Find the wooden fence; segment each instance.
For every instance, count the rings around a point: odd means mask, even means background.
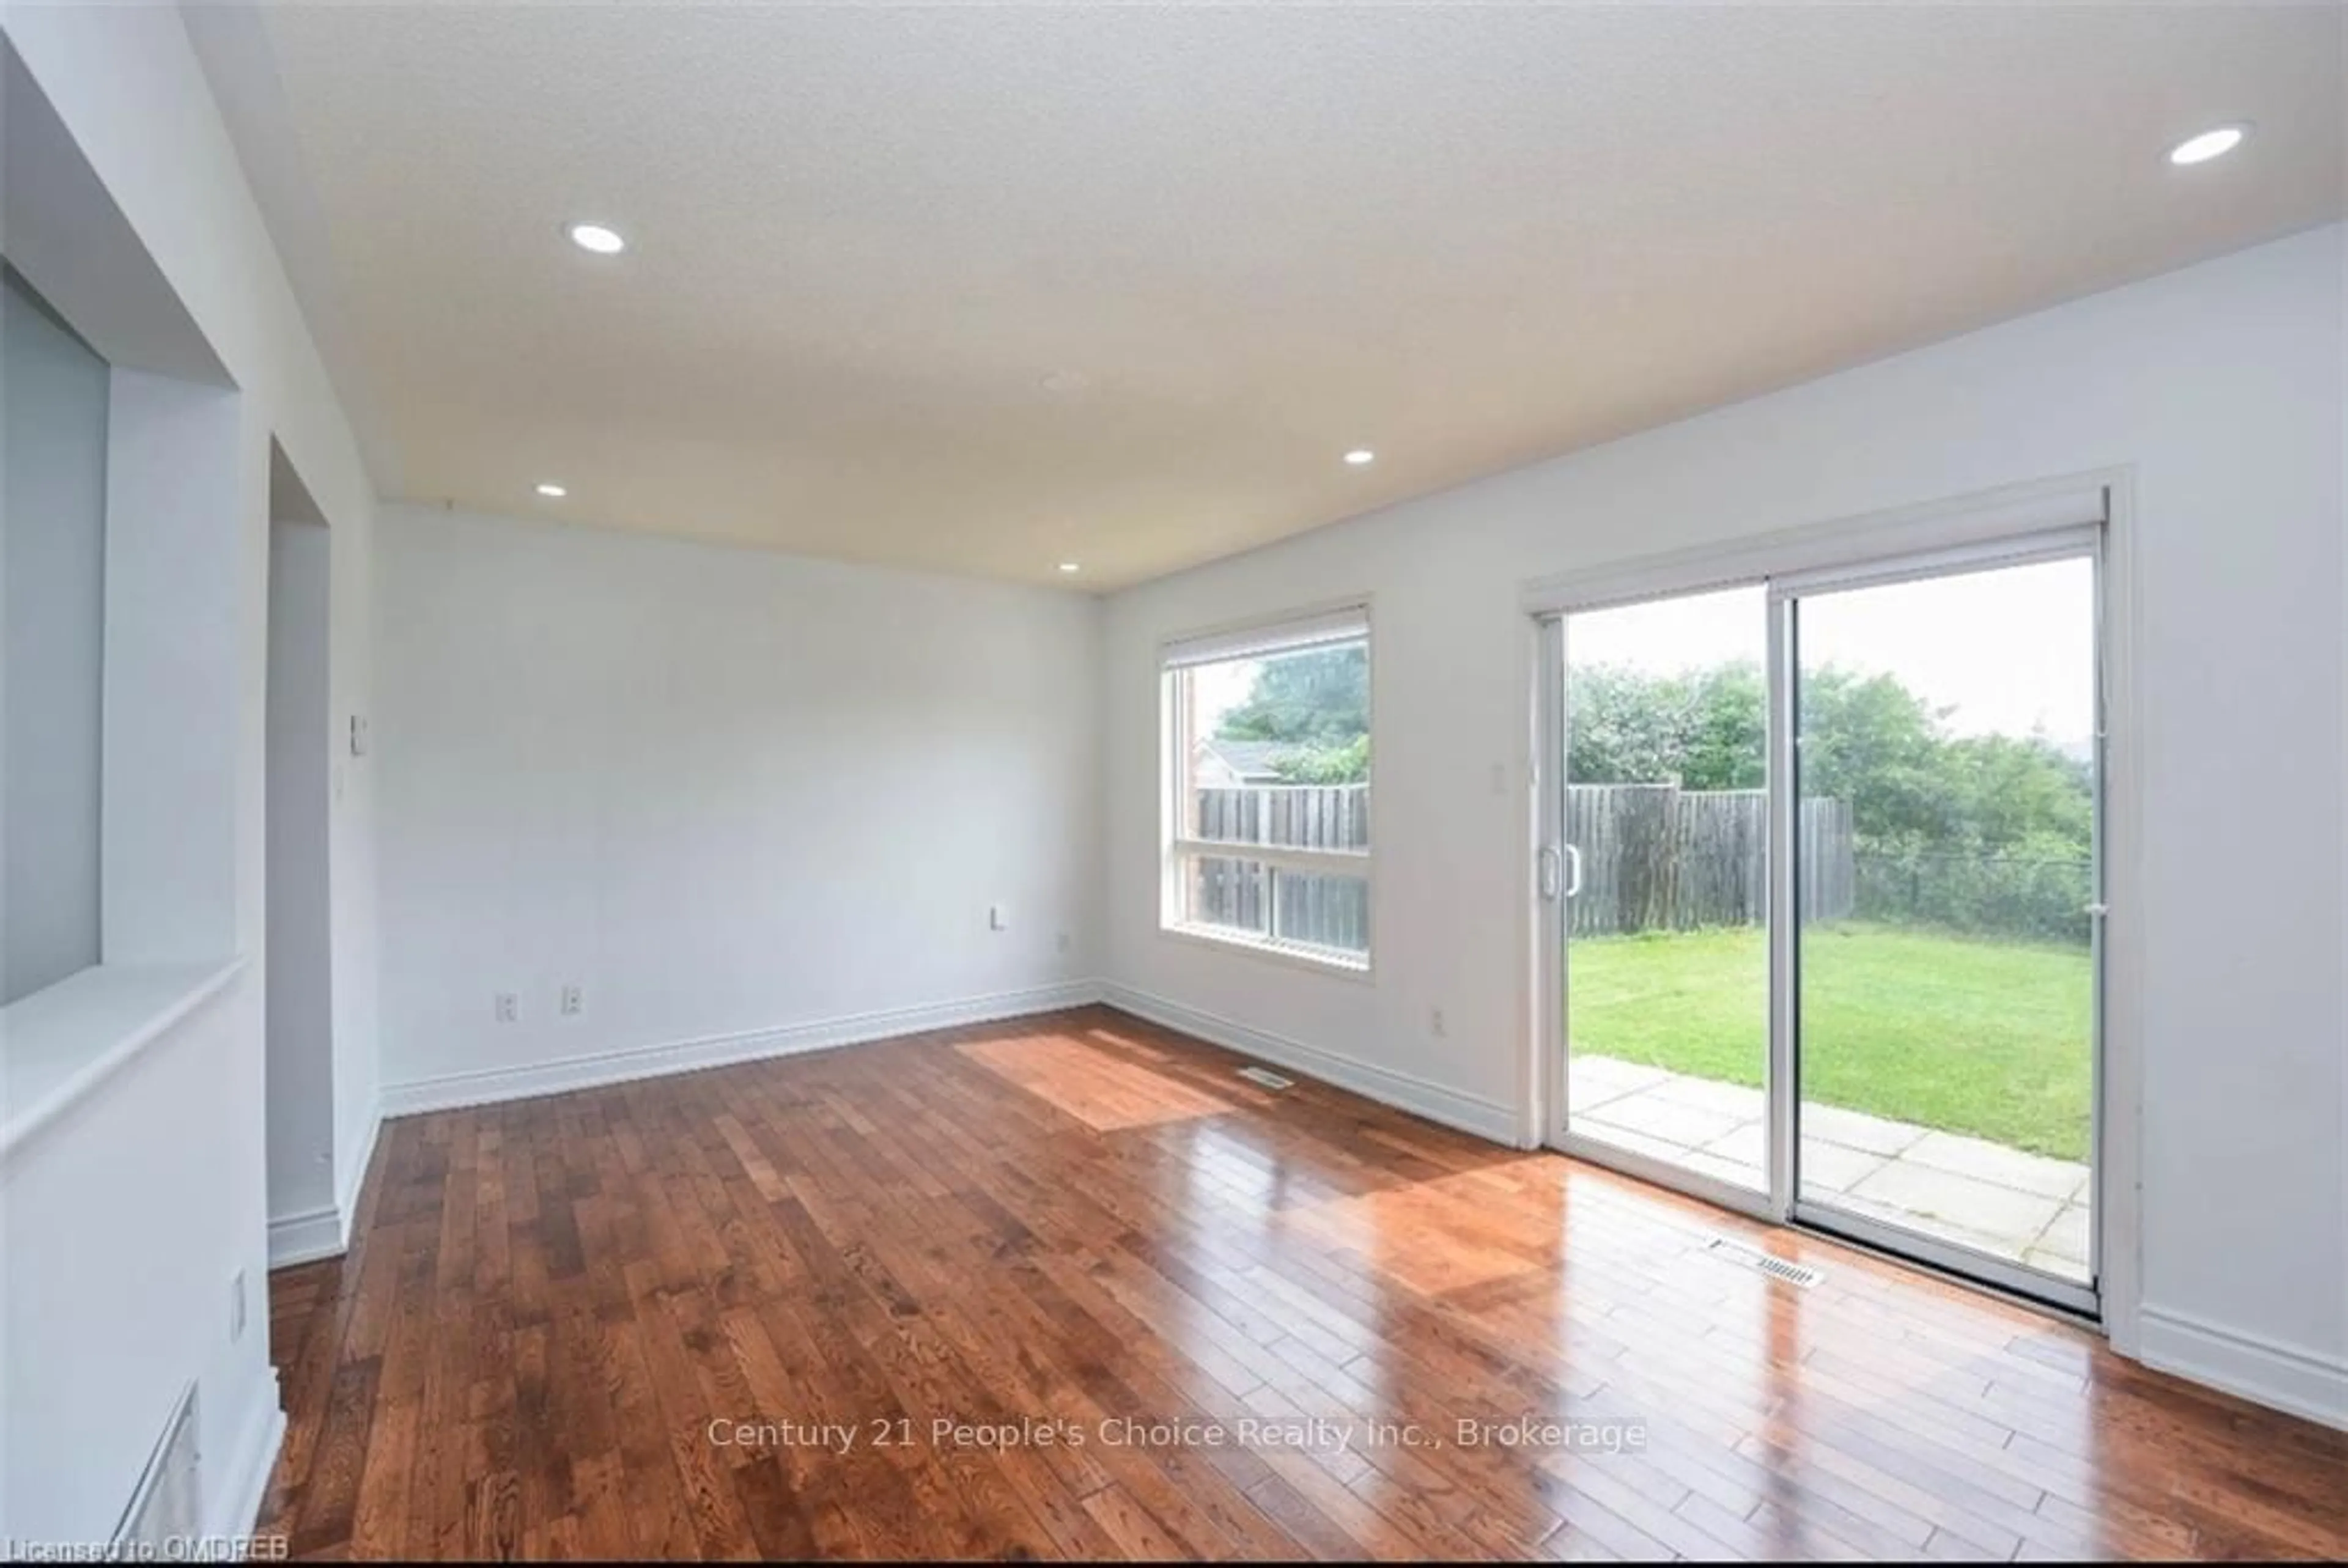
[[[1204,788],[1197,791],[1198,812],[1197,836],[1202,839],[1292,848],[1360,850],[1369,845],[1369,784],[1291,785]]]
[[[1282,939],[1358,953],[1368,948],[1368,884],[1359,876],[1303,873],[1242,858],[1243,848],[1233,857],[1201,857],[1196,865],[1190,916],[1195,920],[1271,935]],[[1369,846],[1369,784],[1209,787],[1197,791],[1197,837],[1241,845],[1313,849],[1361,850]]]
[[[1686,792],[1673,784],[1570,785],[1567,792],[1566,841],[1581,851],[1582,886],[1570,905],[1570,930],[1575,936],[1764,923],[1767,909],[1767,795],[1762,791]],[[1824,798],[1801,801],[1800,906],[1807,918],[1841,919],[1852,914],[1856,881],[1849,803]]]
[[[1568,910],[1574,936],[1764,923],[1766,914],[1767,796],[1763,791],[1685,792],[1670,784],[1569,786],[1565,838],[1581,852],[1582,884]],[[1209,787],[1196,792],[1196,837],[1233,845],[1231,856],[1200,856],[1191,886],[1191,918],[1351,952],[1367,948],[1367,886],[1362,877],[1275,869],[1246,856],[1246,846],[1359,850],[1370,845],[1370,785]],[[1801,802],[1800,905],[1807,918],[1839,919],[1852,915],[1856,885],[1850,807],[1845,800],[1813,799]]]

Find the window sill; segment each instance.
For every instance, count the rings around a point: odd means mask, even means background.
[[[0,1009],[0,1162],[132,1061],[177,1023],[226,988],[242,968],[242,958],[212,963],[92,967]]]
[[[1373,979],[1371,961],[1366,956],[1357,959],[1301,944],[1288,943],[1197,925],[1160,924],[1159,935],[1186,942],[1267,959],[1318,974],[1366,983]]]

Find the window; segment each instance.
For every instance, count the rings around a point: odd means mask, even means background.
[[[1343,968],[1366,970],[1370,957],[1371,810],[1371,663],[1367,610],[1358,606],[1274,626],[1179,641],[1163,650],[1169,788],[1161,924],[1169,929],[1293,955]]]

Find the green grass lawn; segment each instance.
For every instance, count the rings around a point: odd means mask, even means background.
[[[1802,945],[1803,1093],[1810,1100],[2073,1160],[2085,1158],[2090,1118],[2091,961],[2084,948],[1977,940],[1915,930],[1853,924],[1808,929]],[[1759,1086],[1766,1040],[1766,940],[1759,927],[1575,939],[1570,958],[1570,1030],[1576,1050],[1721,1081]]]

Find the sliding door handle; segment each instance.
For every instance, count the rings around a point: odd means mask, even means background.
[[[1537,856],[1539,893],[1542,900],[1554,902],[1560,897],[1560,856],[1558,849],[1552,845],[1542,845]]]
[[[1582,857],[1578,846],[1568,843],[1564,847],[1567,863],[1567,875],[1564,897],[1569,899],[1578,897],[1582,887],[1583,878]]]

